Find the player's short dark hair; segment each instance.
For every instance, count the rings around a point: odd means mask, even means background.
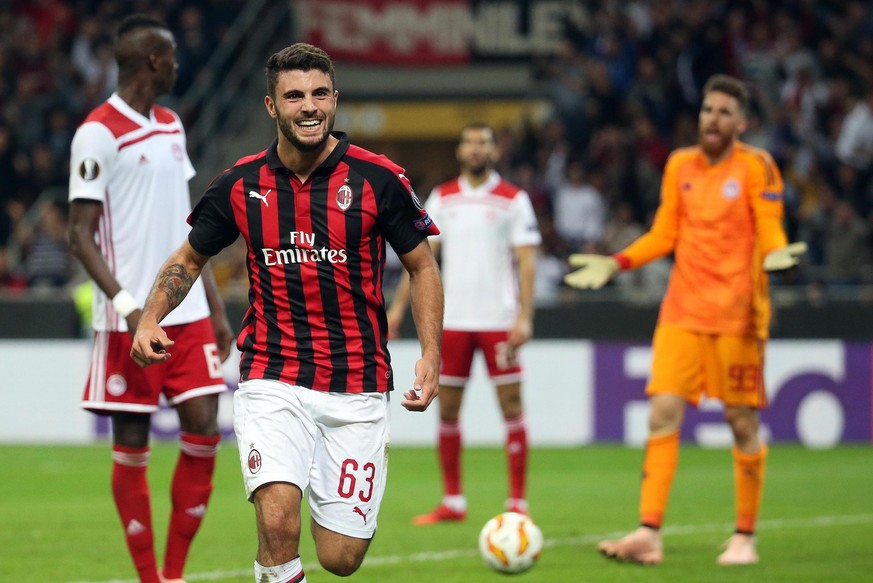
[[[172,44],[159,34],[147,36],[128,36],[140,30],[147,30],[170,31],[166,23],[156,18],[143,14],[134,14],[123,19],[116,30],[114,53],[119,69],[119,80],[127,79],[138,71],[147,60],[149,54],[155,52],[162,52],[171,48]]]
[[[134,30],[142,28],[155,28],[169,30],[166,23],[156,18],[143,14],[134,14],[123,19],[119,25],[116,32],[116,39],[117,39]]]
[[[750,104],[750,92],[744,83],[735,77],[723,74],[717,74],[710,77],[704,86],[703,91],[704,96],[713,91],[723,93],[735,98],[739,103],[741,111],[745,113],[748,112]]]
[[[496,144],[496,133],[493,127],[489,124],[483,121],[474,121],[468,123],[464,125],[460,133],[461,137],[468,130],[488,130],[491,135],[493,140]]]
[[[296,43],[275,53],[268,58],[266,65],[266,74],[268,95],[274,96],[279,74],[284,71],[297,70],[307,71],[318,70],[328,75],[334,89],[336,85],[335,73],[332,61],[328,54],[323,50],[313,45],[306,43]]]

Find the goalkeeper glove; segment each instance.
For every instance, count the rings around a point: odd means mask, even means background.
[[[804,242],[795,242],[770,252],[764,259],[763,268],[766,271],[774,271],[785,270],[798,264],[800,260],[800,256],[807,251],[807,244]]]
[[[613,256],[592,254],[574,254],[569,257],[570,265],[581,268],[564,276],[564,281],[572,287],[583,289],[598,289],[604,286],[620,268],[618,261]]]

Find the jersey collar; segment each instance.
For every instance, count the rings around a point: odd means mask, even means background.
[[[476,194],[482,194],[490,192],[497,186],[501,179],[499,173],[495,170],[491,170],[487,179],[482,184],[477,187],[472,187],[464,176],[459,176],[459,182],[463,191]]]
[[[153,108],[150,108],[150,116],[146,117],[134,109],[119,96],[117,92],[113,92],[107,100],[111,106],[127,117],[141,126],[147,126],[155,123]]]
[[[315,171],[313,174],[323,171],[325,169],[332,169],[337,165],[348,150],[350,146],[346,132],[334,131],[330,134],[338,139],[338,143],[329,156]],[[276,138],[266,152],[266,159],[268,167],[275,172],[291,173],[291,171],[283,165],[278,155],[278,138]]]

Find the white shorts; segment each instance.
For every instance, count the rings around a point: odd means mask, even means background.
[[[378,513],[385,489],[389,443],[388,393],[370,393],[362,394],[321,392],[277,381],[259,379],[241,382],[234,396],[234,428],[238,444],[246,494],[250,501],[256,488],[272,482],[285,482],[297,485],[304,492],[308,492],[311,515],[319,525],[347,536],[370,539],[376,530]]]

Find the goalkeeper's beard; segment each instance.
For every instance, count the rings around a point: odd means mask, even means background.
[[[320,150],[324,145],[328,139],[332,130],[333,130],[335,118],[330,116],[325,118],[323,122],[325,128],[319,140],[315,142],[303,142],[296,134],[293,121],[281,116],[277,116],[277,124],[284,137],[298,150],[302,152],[312,152]]]

